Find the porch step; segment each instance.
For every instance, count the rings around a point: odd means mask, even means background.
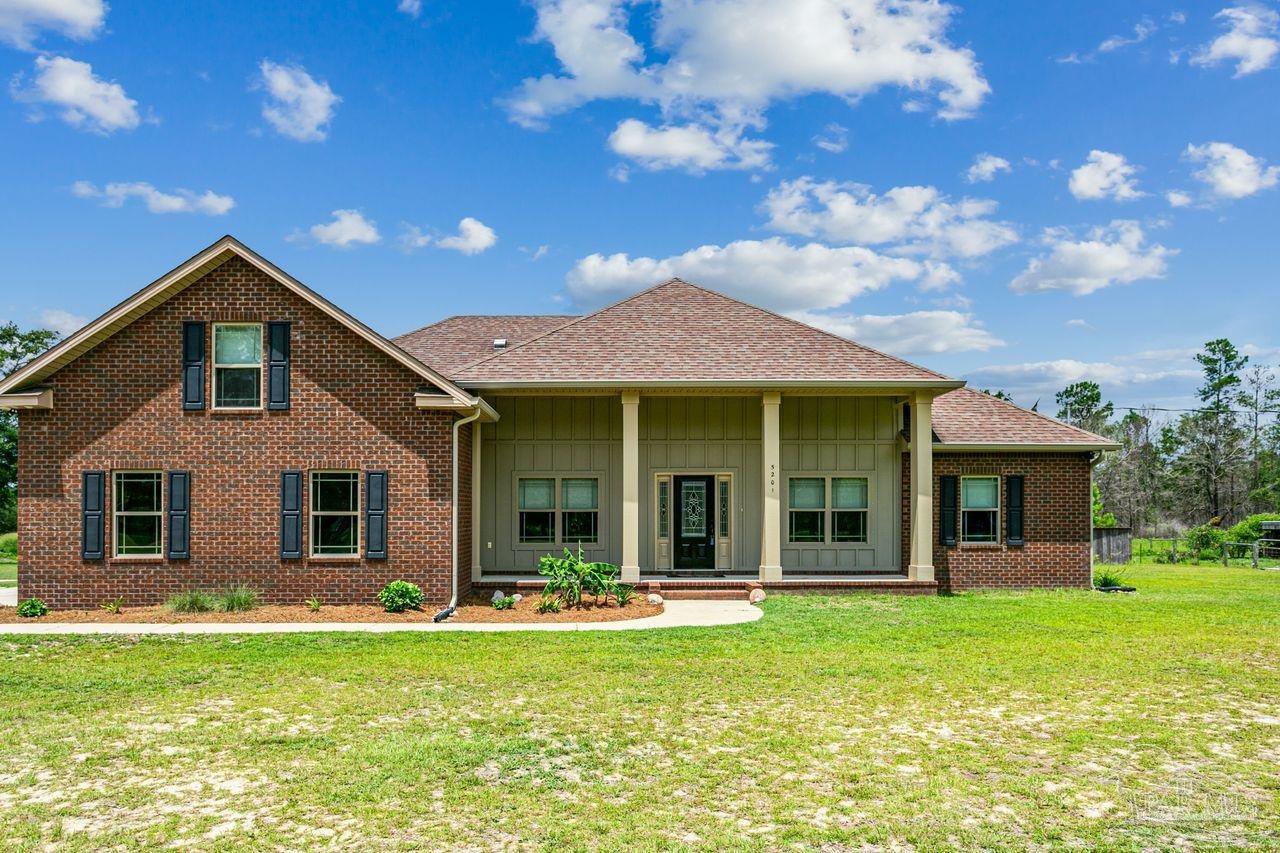
[[[643,580],[635,586],[640,594],[657,593],[670,600],[741,600],[747,598],[753,589],[761,588],[773,593],[822,594],[862,593],[921,595],[937,595],[939,585],[933,581],[914,581],[903,575],[852,575],[845,577],[798,578],[765,582],[743,579],[709,578],[670,578]],[[527,595],[538,594],[545,586],[545,580],[529,578],[510,580],[488,580],[472,582],[473,589],[486,592],[495,589]]]

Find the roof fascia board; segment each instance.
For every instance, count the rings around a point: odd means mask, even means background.
[[[1089,452],[1104,450],[1115,450],[1120,448],[1119,444],[1106,442],[1088,443],[1083,442],[1061,443],[948,443],[934,441],[933,452],[1068,452],[1072,451]]]
[[[563,380],[475,381],[459,380],[459,384],[466,388],[490,390],[640,389],[757,388],[774,390],[805,389],[867,389],[886,394],[907,390],[937,390],[941,393],[966,385],[963,380],[761,380],[757,379],[725,380],[681,380],[634,381],[614,380]]]

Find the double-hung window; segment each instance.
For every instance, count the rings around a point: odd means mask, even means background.
[[[540,477],[519,479],[517,487],[518,539],[521,544],[594,544],[599,542],[599,479],[591,477]]]
[[[868,482],[867,478],[834,477],[831,481],[832,526],[832,542],[866,543],[868,539]]]
[[[214,325],[214,407],[222,409],[261,409],[262,352],[263,334],[261,323],[219,323]]]
[[[995,543],[999,541],[1000,480],[998,476],[967,476],[961,478],[961,523],[962,541],[972,543]]]
[[[798,477],[789,479],[789,541],[795,543],[820,543],[825,541],[826,479],[819,477]]]
[[[360,510],[359,473],[354,471],[319,471],[311,473],[310,504],[311,531],[310,544],[311,555],[316,557],[355,556],[359,555],[359,514]]]
[[[114,553],[117,557],[140,556],[160,556],[162,552],[163,507],[162,498],[162,471],[122,471],[114,473],[113,502]]]

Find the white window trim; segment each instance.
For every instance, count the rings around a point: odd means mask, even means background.
[[[958,502],[959,510],[959,520],[958,543],[962,544],[980,546],[991,546],[1001,544],[1003,531],[1002,506],[1003,476],[996,474],[966,475],[960,477]],[[964,520],[966,512],[992,512],[990,508],[977,508],[969,510],[964,507],[964,480],[996,480],[995,527],[994,525],[995,538],[990,540],[969,540],[965,538],[965,527]]]
[[[874,478],[871,472],[839,472],[833,473],[803,472],[790,472],[786,476],[784,519],[785,545],[800,548],[826,547],[867,549],[873,547],[873,536]],[[824,481],[824,505],[822,509],[794,509],[798,512],[822,512],[824,529],[822,541],[796,541],[791,539],[790,515],[793,510],[790,504],[790,482],[794,479],[820,479]],[[848,509],[838,510],[833,507],[833,483],[834,479],[861,479],[867,483],[867,506],[863,509]],[[856,512],[860,511],[866,513],[866,541],[834,541],[834,514],[838,511]]]
[[[111,529],[113,558],[127,560],[163,560],[165,556],[165,522],[166,478],[163,471],[155,469],[123,469],[111,471],[111,494],[112,524]],[[118,477],[127,474],[138,474],[157,475],[159,482],[158,500],[159,504],[157,511],[119,511]],[[154,553],[120,553],[121,536],[119,534],[118,518],[132,516],[156,516],[159,520],[158,550]]]
[[[263,397],[264,391],[261,373],[265,350],[264,341],[264,324],[251,322],[222,322],[213,324],[213,330],[211,342],[213,350],[213,370],[211,388],[213,409],[219,411],[258,411],[263,409]],[[258,391],[258,404],[254,406],[218,406],[218,372],[220,368],[234,368],[245,369],[255,367],[259,370]],[[257,364],[247,363],[220,363],[217,359],[217,334],[219,328],[237,328],[256,327],[259,334],[259,358]]]
[[[322,560],[362,560],[363,526],[363,508],[364,500],[361,471],[353,469],[315,469],[307,472],[307,524],[308,554],[310,558]],[[355,551],[349,554],[317,552],[315,531],[313,518],[317,516],[351,516],[352,511],[318,511],[314,509],[316,496],[315,481],[316,476],[324,474],[342,474],[355,476],[356,494],[356,508],[354,513],[356,519],[355,534]]]
[[[601,525],[601,497],[603,477],[595,472],[560,474],[548,474],[515,472],[514,515],[515,528],[513,541],[516,548],[557,548],[581,545],[584,549],[602,547],[604,543]],[[551,480],[553,484],[553,507],[549,510],[523,510],[520,506],[520,482],[524,480]],[[596,509],[567,509],[563,507],[562,483],[566,480],[594,480],[596,484]],[[520,513],[525,512],[553,512],[554,535],[552,541],[546,542],[527,541],[521,538]],[[595,541],[567,540],[564,534],[564,514],[570,512],[595,512],[597,517]]]

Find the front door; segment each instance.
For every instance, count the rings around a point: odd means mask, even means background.
[[[674,480],[674,491],[676,496],[674,570],[715,569],[715,537],[714,516],[712,512],[715,478],[710,476],[676,476]]]

